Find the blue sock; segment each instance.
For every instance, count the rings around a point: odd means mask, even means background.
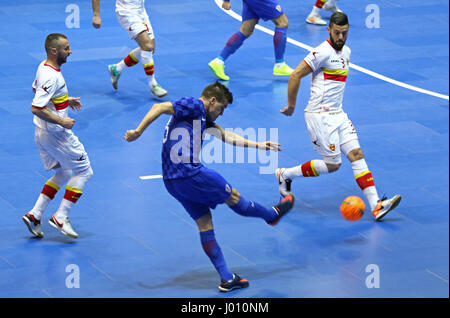
[[[259,217],[264,219],[265,221],[270,222],[274,220],[278,215],[275,210],[271,207],[272,208],[267,208],[258,203],[251,201],[246,200],[242,195],[239,201],[235,206],[231,207],[232,210],[239,214],[243,216],[254,217]]]
[[[224,61],[240,47],[243,43],[246,38],[244,34],[239,31],[238,31],[230,37],[222,51],[220,55],[221,59]]]
[[[210,259],[213,264],[218,272],[222,280],[233,280],[233,274],[228,268],[221,250],[215,239],[214,231],[212,228],[211,230],[200,232],[201,243],[204,251]]]
[[[284,62],[284,56],[286,45],[287,38],[286,34],[287,32],[287,28],[280,28],[276,27],[273,39],[275,53],[275,57],[276,63],[280,63]]]

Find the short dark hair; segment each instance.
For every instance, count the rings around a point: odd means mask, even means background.
[[[233,101],[233,96],[232,94],[226,86],[216,81],[215,83],[211,84],[206,87],[205,88],[202,93],[202,97],[209,98],[214,97],[221,103],[231,104]]]
[[[58,45],[57,44],[59,39],[61,38],[68,39],[66,38],[68,37],[63,34],[57,33],[53,33],[48,35],[45,41],[45,48],[46,52],[49,52],[51,48],[55,48],[59,49]]]
[[[348,25],[349,23],[348,18],[346,14],[342,12],[335,12],[331,15],[329,25],[330,29],[334,24],[341,26]]]

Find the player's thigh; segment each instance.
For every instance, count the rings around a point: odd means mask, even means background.
[[[147,15],[144,13],[139,14],[131,12],[122,12],[118,11],[116,14],[118,21],[123,28],[127,31],[130,38],[135,39],[140,34],[145,31],[147,35],[148,35],[150,39],[154,39],[153,29]]]
[[[330,120],[329,115],[325,114],[305,113],[305,120],[308,132],[314,149],[323,157],[325,162],[331,164],[337,164],[341,163],[341,156],[339,136],[338,125],[334,125]]]
[[[251,0],[247,0],[248,4],[252,9],[258,16],[260,18],[264,20],[264,21],[277,19],[278,18],[282,15],[284,14],[280,4],[275,0],[255,1]]]
[[[63,169],[73,170],[75,174],[86,170],[90,168],[90,161],[87,153],[83,145],[75,135],[70,131],[64,131],[60,132],[47,134],[47,139],[45,143],[45,151],[51,156],[60,164]]]
[[[43,137],[43,132],[40,128],[36,127],[35,132],[35,143],[38,149],[42,163],[43,163],[45,170],[50,170],[55,168],[58,167],[59,163],[58,162],[51,154],[47,152],[46,147],[47,139],[44,135]]]

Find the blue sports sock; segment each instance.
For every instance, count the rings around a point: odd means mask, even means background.
[[[220,55],[223,61],[224,61],[240,47],[243,43],[246,38],[244,34],[239,31],[238,31],[230,37],[222,51]]]
[[[256,202],[246,200],[242,195],[237,204],[231,207],[232,210],[239,214],[243,216],[254,217],[259,217],[264,219],[265,221],[270,222],[274,220],[278,215],[275,210],[271,207],[272,208],[267,208]]]
[[[276,63],[280,63],[284,62],[284,56],[286,45],[287,38],[286,34],[287,32],[287,28],[281,28],[277,27],[276,29],[275,27],[275,31],[273,39],[275,54],[275,59]]]
[[[233,273],[229,270],[227,266],[223,255],[219,245],[218,244],[215,239],[214,231],[212,228],[211,230],[200,232],[201,243],[204,251],[210,259],[213,264],[218,272],[222,280],[233,280]]]

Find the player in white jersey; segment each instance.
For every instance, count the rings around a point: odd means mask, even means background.
[[[67,86],[60,70],[61,65],[66,62],[68,56],[72,53],[67,37],[62,34],[55,33],[47,36],[45,43],[47,59],[40,64],[32,87],[35,94],[32,104],[32,111],[34,115],[35,133],[35,142],[40,153],[41,159],[46,170],[54,170],[54,174],[45,184],[32,210],[25,214],[22,218],[31,233],[37,237],[42,238],[44,234],[41,228],[41,222],[42,216],[48,205],[62,186],[66,185],[65,195],[56,213],[50,218],[49,223],[62,233],[72,238],[77,238],[78,234],[73,229],[68,218],[68,212],[81,196],[83,188],[93,173],[88,156],[83,146],[71,130],[76,121],[68,116],[68,106],[75,110],[80,110],[82,106],[79,97],[69,97]]]
[[[296,177],[313,177],[337,171],[341,165],[341,152],[349,159],[357,183],[363,192],[377,221],[398,205],[401,199],[401,195],[395,195],[392,199],[379,198],[372,175],[369,170],[359,143],[355,128],[342,108],[342,101],[349,67],[350,49],[344,44],[347,38],[349,27],[347,16],[341,12],[335,12],[331,17],[328,29],[329,33],[329,38],[307,55],[290,76],[288,84],[288,105],[282,109],[281,113],[287,116],[291,116],[295,109],[297,96],[301,79],[312,72],[311,95],[305,110],[305,118],[307,129],[315,150],[322,156],[323,160],[311,160],[301,165],[290,168],[280,168],[276,170],[276,176],[279,183],[280,194],[284,196],[290,189],[292,179]]]
[[[110,74],[110,78],[114,89],[118,89],[118,81],[124,69],[135,65],[141,60],[147,77],[150,90],[153,95],[160,98],[165,96],[169,93],[157,83],[155,76],[153,55],[155,51],[155,40],[154,33],[145,8],[145,0],[116,0],[116,8],[115,10],[117,18],[122,27],[128,32],[129,36],[137,42],[139,46],[131,52],[122,60],[116,64],[108,65],[108,70]],[[96,29],[101,27],[100,8],[99,0],[92,0],[92,5],[94,14],[93,21],[93,25]]]

